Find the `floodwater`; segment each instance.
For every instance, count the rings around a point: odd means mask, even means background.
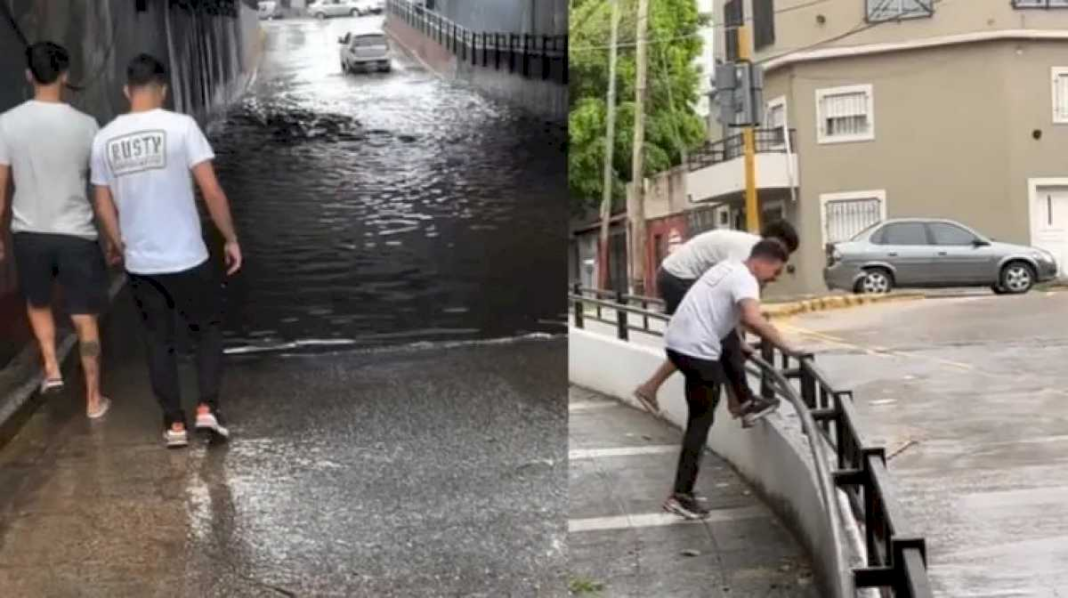
[[[382,17],[266,22],[267,52],[253,88],[242,103],[209,127],[221,181],[230,198],[246,261],[245,270],[228,283],[227,332],[229,351],[306,347],[366,346],[497,338],[564,331],[567,205],[565,131],[482,96],[463,84],[443,80],[394,45],[392,73],[342,74],[337,39],[347,31],[380,26]]]

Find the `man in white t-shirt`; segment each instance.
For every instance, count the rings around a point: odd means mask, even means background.
[[[664,505],[664,509],[690,519],[705,518],[709,512],[694,493],[701,457],[713,422],[721,387],[730,381],[721,361],[725,350],[721,340],[742,324],[767,341],[791,355],[798,353],[788,346],[775,327],[762,317],[759,298],[761,286],[778,278],[789,254],[777,240],[762,240],[753,247],[749,257],[743,262],[730,260],[719,263],[697,280],[685,297],[669,324],[665,337],[668,358],[684,375],[688,418],[674,488]]]
[[[665,303],[665,313],[673,316],[691,286],[706,272],[719,263],[732,260],[739,262],[746,260],[753,248],[762,238],[776,240],[791,254],[799,247],[799,237],[794,227],[784,220],[767,223],[760,236],[741,231],[722,229],[713,230],[698,235],[688,241],[664,260],[657,273],[657,291]],[[741,336],[733,330],[722,340],[724,345],[723,364],[732,382],[732,413],[738,414],[734,401],[741,405],[752,398],[745,380],[744,366],[745,360]],[[666,360],[650,378],[635,390],[634,395],[648,410],[654,413],[658,411],[657,393],[665,381],[676,371],[670,360]]]
[[[102,226],[112,245],[122,253],[132,290],[146,329],[148,361],[152,388],[164,412],[164,443],[169,447],[187,446],[186,416],[182,409],[175,351],[174,316],[182,316],[195,342],[200,394],[194,426],[219,441],[229,437],[218,408],[223,361],[222,321],[222,289],[204,241],[194,195],[193,180],[199,186],[210,216],[226,242],[224,249],[229,275],[236,273],[242,265],[242,256],[232,221],[228,200],[217,180],[212,165],[214,153],[194,118],[162,109],[167,95],[167,75],[164,66],[155,58],[143,54],[134,58],[128,66],[125,92],[131,106],[130,112],[115,119],[95,137],[92,153],[92,176]]]
[[[70,61],[67,50],[51,42],[38,42],[26,49],[28,79],[34,86],[34,98],[0,115],[0,215],[4,210],[9,179],[14,181],[11,227],[20,288],[26,299],[29,319],[42,354],[45,373],[41,388],[43,394],[61,390],[64,384],[56,354],[56,327],[52,311],[53,280],[57,279],[63,291],[65,307],[76,327],[85,382],[88,416],[94,420],[106,414],[111,402],[100,394],[100,343],[97,317],[107,306],[107,270],[99,243],[87,186],[91,145],[98,128],[95,119],[74,109],[62,101],[62,92],[67,80]],[[0,242],[0,260],[5,250]]]

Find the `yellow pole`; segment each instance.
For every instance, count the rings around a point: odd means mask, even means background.
[[[755,146],[755,135],[753,127],[748,126],[743,129],[745,179],[746,188],[745,193],[746,227],[751,234],[759,234],[760,228],[760,217],[756,185]],[[737,43],[738,43],[737,54],[739,62],[749,62],[751,58],[748,40],[748,27],[743,25],[738,28]]]

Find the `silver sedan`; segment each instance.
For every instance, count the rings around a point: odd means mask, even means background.
[[[824,278],[828,288],[856,292],[877,294],[904,287],[919,288],[989,286],[997,293],[1026,293],[1037,283],[1055,279],[1058,274],[1058,266],[1052,253],[1039,248],[996,242],[957,222],[938,219],[896,219],[882,222],[860,233],[848,242],[828,244]]]

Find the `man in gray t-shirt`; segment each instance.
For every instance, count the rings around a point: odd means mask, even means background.
[[[741,262],[748,259],[752,250],[763,238],[778,241],[790,255],[798,249],[799,241],[797,231],[787,222],[782,220],[766,224],[760,236],[741,231],[719,229],[700,234],[689,240],[665,259],[657,273],[657,291],[665,303],[665,313],[673,316],[690,288],[704,274],[718,264],[730,261]],[[740,336],[733,331],[722,339],[724,349],[721,359],[732,383],[731,387],[738,402],[743,402],[750,398],[744,372],[745,357]],[[659,408],[656,396],[660,387],[677,369],[670,360],[665,360],[652,377],[637,388],[634,393],[635,398],[654,414]]]
[[[6,205],[9,180],[14,182],[11,229],[20,287],[26,299],[30,323],[41,349],[45,373],[41,389],[45,393],[62,389],[64,385],[56,355],[56,329],[51,307],[53,279],[57,278],[78,335],[87,396],[87,413],[91,419],[103,416],[111,403],[99,392],[100,346],[97,318],[107,305],[107,271],[93,218],[93,209],[87,195],[89,162],[92,142],[98,128],[95,119],[72,108],[61,99],[67,79],[70,60],[67,50],[51,42],[40,42],[27,48],[27,77],[34,87],[34,98],[0,115],[0,214]],[[5,257],[0,245],[0,260]]]

